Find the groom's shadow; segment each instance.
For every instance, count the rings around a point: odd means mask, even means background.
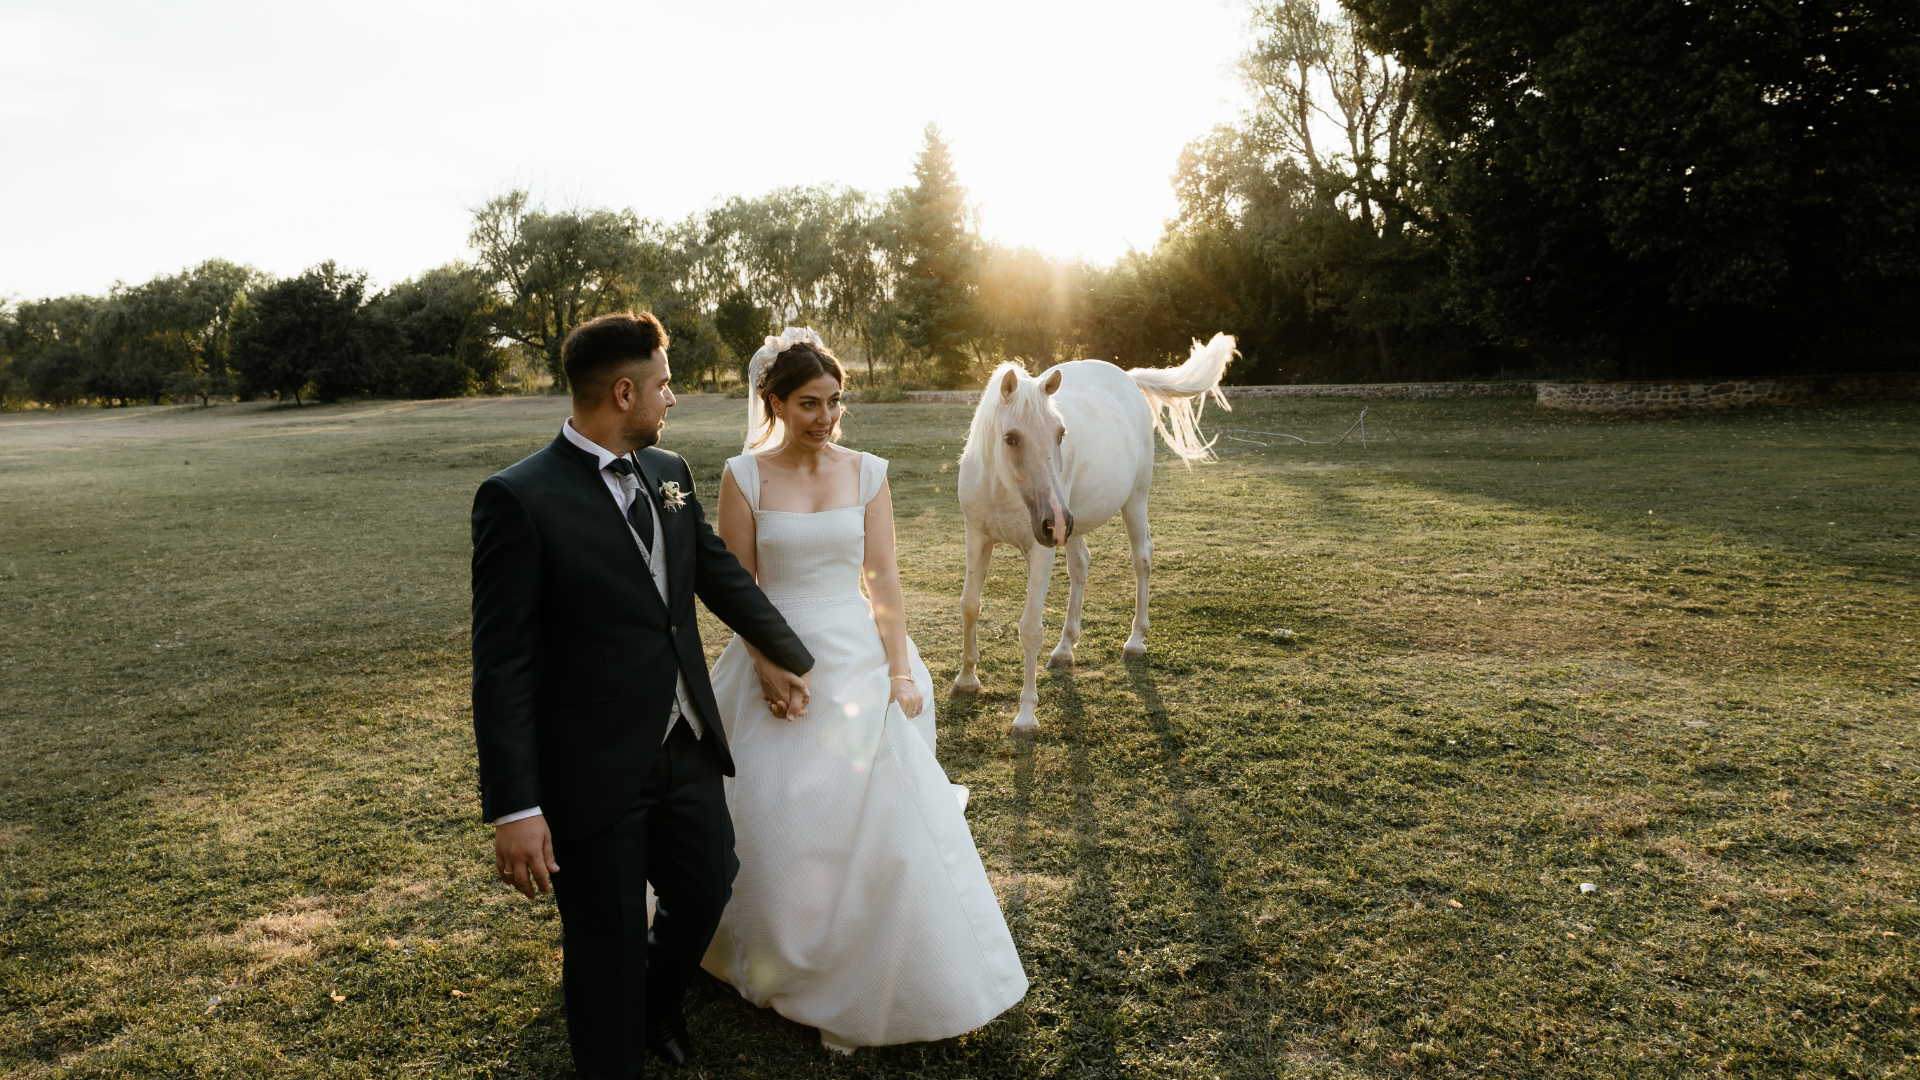
[[[530,1020],[519,1028],[499,1076],[510,1078],[559,1078],[575,1076],[565,1020],[564,994],[559,982],[555,982],[550,988],[546,1000]]]

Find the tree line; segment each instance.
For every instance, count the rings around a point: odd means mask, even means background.
[[[984,241],[945,139],[929,124],[910,185],[881,194],[823,185],[727,199],[676,223],[603,208],[545,206],[515,190],[474,209],[467,257],[381,290],[331,261],[284,280],[219,260],[98,295],[0,304],[0,397],[57,404],[273,395],[297,401],[362,394],[431,397],[564,385],[558,349],[569,327],[605,311],[651,308],[671,331],[680,380],[728,389],[763,336],[791,317],[824,333],[867,391],[966,385],[1004,357],[1040,364],[1083,355],[1153,365],[1183,356],[1189,340],[1224,330],[1239,337],[1243,357],[1228,374],[1236,382],[1419,379],[1531,374],[1618,376],[1892,370],[1916,363],[1909,312],[1920,308],[1920,145],[1912,74],[1920,69],[1920,19],[1913,0],[1576,0],[1548,6],[1513,0],[1351,0],[1331,15],[1311,0],[1252,3],[1238,73],[1249,103],[1238,118],[1190,142],[1172,169],[1178,212],[1155,245],[1102,266]]]

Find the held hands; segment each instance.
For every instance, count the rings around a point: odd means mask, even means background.
[[[530,900],[551,891],[550,873],[558,872],[560,868],[554,860],[551,837],[543,816],[537,815],[495,827],[496,870],[502,881],[514,887]]]
[[[803,717],[809,700],[809,687],[806,677],[785,670],[753,649],[750,654],[761,685],[763,697],[773,715],[791,721]]]
[[[910,719],[921,714],[924,702],[916,684],[910,676],[893,676],[890,682],[890,702],[899,704],[903,714]]]

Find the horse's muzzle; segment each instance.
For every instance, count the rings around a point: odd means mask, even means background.
[[[1073,526],[1073,517],[1070,510],[1063,508],[1060,511],[1061,522],[1057,523],[1052,513],[1041,517],[1036,523],[1034,531],[1037,540],[1045,546],[1063,546],[1072,534]]]

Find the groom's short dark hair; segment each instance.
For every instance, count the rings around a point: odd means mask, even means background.
[[[658,350],[668,347],[669,335],[653,313],[643,312],[638,314],[622,313],[600,316],[579,325],[566,338],[562,347],[563,369],[576,398],[598,396],[612,368],[633,362],[646,362]]]

